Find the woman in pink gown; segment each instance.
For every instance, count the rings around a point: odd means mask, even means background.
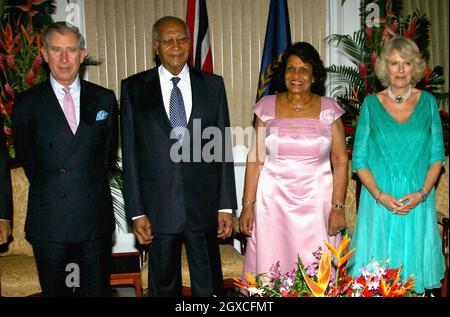
[[[319,247],[326,248],[324,241],[337,234],[339,230],[345,228],[344,207],[348,160],[343,127],[340,117],[344,112],[332,98],[323,97],[326,73],[318,52],[309,43],[302,42],[291,45],[285,52],[279,70],[279,94],[264,97],[254,107],[256,132],[247,160],[243,200],[243,208],[240,218],[240,230],[248,236],[243,276],[245,281],[247,272],[258,274],[268,272],[278,261],[283,272],[289,272],[295,268],[299,255],[305,267],[315,261],[313,254]]]

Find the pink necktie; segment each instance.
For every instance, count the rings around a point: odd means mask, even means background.
[[[77,124],[75,112],[75,106],[72,97],[70,93],[70,88],[68,87],[64,87],[65,96],[63,102],[63,108],[65,116],[70,127],[74,135],[76,132],[77,128]]]

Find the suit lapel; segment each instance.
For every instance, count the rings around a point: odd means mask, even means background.
[[[161,91],[161,87],[158,72],[158,68],[154,68],[154,69],[150,71],[144,79],[144,85],[143,89],[144,93],[143,98],[143,104],[148,107],[149,111],[156,121],[166,133],[169,138],[172,128],[170,121],[165,110]]]
[[[42,100],[41,105],[46,108],[42,110],[44,114],[45,112],[45,117],[49,133],[53,133],[57,136],[60,143],[61,144],[68,147],[72,142],[74,137],[67,121],[64,113],[52,87],[50,81],[47,82],[42,91]]]
[[[190,117],[188,123],[187,128],[192,134],[193,126],[193,119],[201,118],[203,111],[204,106],[205,107],[206,103],[203,99],[205,89],[206,89],[203,85],[203,76],[193,68],[189,68],[191,85],[192,97],[192,109]]]
[[[96,115],[96,111],[98,104],[98,97],[96,93],[90,89],[88,85],[81,79],[80,102],[80,121],[76,132],[69,150],[67,153],[66,158],[71,157],[74,151],[84,142],[89,138],[92,133],[95,123]]]

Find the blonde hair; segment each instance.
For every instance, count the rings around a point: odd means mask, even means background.
[[[426,66],[426,61],[422,57],[417,45],[411,40],[402,36],[395,36],[383,46],[375,67],[375,73],[381,84],[385,87],[389,86],[390,82],[388,74],[388,68],[389,58],[395,50],[404,59],[412,63],[414,70],[413,75],[411,80],[411,84],[414,85],[420,81],[425,74]]]

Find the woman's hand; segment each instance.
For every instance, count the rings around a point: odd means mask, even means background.
[[[336,236],[339,231],[344,229],[346,225],[345,222],[345,209],[341,208],[332,208],[330,212],[330,215],[328,221],[328,235],[331,236]]]
[[[254,217],[254,205],[244,205],[244,206],[239,218],[239,224],[240,232],[251,237],[252,233]]]
[[[410,211],[402,210],[398,210],[403,206],[402,202],[389,194],[383,192],[379,198],[378,202],[380,203],[395,214],[404,215],[408,214],[409,212]]]
[[[418,205],[418,204],[423,202],[422,194],[419,192],[414,192],[406,195],[399,199],[399,200],[403,205],[395,210],[396,213],[401,214],[407,214]]]

